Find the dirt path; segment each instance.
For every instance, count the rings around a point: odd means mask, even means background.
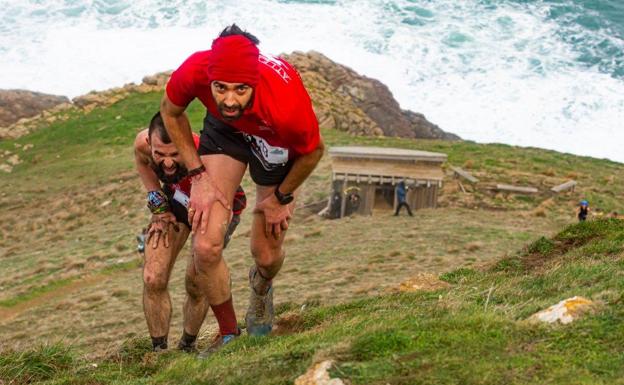
[[[0,325],[9,321],[20,315],[24,311],[58,300],[78,290],[95,284],[101,280],[104,274],[93,274],[80,279],[73,280],[67,284],[22,302],[10,307],[0,307]]]

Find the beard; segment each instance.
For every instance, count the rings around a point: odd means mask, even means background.
[[[241,117],[243,113],[244,107],[239,104],[230,107],[226,107],[224,103],[219,103],[217,106],[220,114],[223,119],[227,121],[232,121],[236,120]],[[231,112],[236,111],[236,115],[225,115],[225,111],[227,111]]]
[[[230,122],[235,120],[243,116],[243,112],[250,106],[251,100],[250,100],[244,105],[236,104],[230,107],[226,107],[225,103],[221,102],[222,103],[217,103],[217,108],[222,118]],[[232,115],[225,115],[225,111],[232,112],[236,111],[236,114]]]
[[[158,177],[160,181],[166,184],[175,184],[179,182],[183,179],[188,175],[188,171],[186,167],[176,162],[175,161],[176,172],[173,174],[167,174],[164,169],[164,162],[157,164],[152,163],[151,167]]]

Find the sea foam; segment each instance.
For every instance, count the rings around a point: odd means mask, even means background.
[[[543,2],[481,1],[380,1],[285,1],[251,0],[224,3],[189,0],[163,2],[151,0],[66,1],[52,0],[41,4],[21,2],[0,7],[0,88],[21,88],[73,96],[141,80],[144,75],[175,68],[192,52],[209,48],[211,41],[225,25],[235,22],[261,38],[261,50],[270,53],[315,50],[370,77],[376,78],[387,84],[403,108],[421,112],[443,129],[472,140],[548,148],[566,152],[624,161],[624,153],[618,148],[624,136],[619,123],[624,121],[624,82],[609,72],[608,66],[591,66],[579,59],[579,54],[606,39],[613,48],[624,52],[624,43],[604,28],[592,30],[551,17],[550,5]]]

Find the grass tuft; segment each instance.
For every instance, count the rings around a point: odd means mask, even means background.
[[[20,352],[12,351],[8,351],[0,353],[0,379],[4,380],[8,384],[20,385],[23,384],[28,384],[51,379],[63,372],[70,370],[75,362],[74,354],[70,348],[61,344],[52,344],[50,345],[44,345]]]

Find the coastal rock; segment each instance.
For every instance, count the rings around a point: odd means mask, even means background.
[[[70,102],[68,98],[64,96],[60,96],[41,93],[24,90],[0,90],[0,127],[7,127],[17,122],[21,119],[34,117],[46,110],[61,104]]]
[[[341,130],[355,135],[372,136],[394,136],[410,138],[442,139],[453,140],[460,139],[456,135],[444,132],[436,125],[427,120],[424,115],[410,111],[402,110],[387,87],[379,81],[358,74],[350,68],[334,62],[318,52],[311,51],[307,53],[297,52],[282,56],[297,68],[312,98],[313,106],[321,128]],[[0,138],[16,138],[60,119],[65,119],[68,115],[58,113],[61,107],[79,109],[88,114],[95,108],[109,106],[135,93],[162,92],[171,76],[172,70],[143,77],[141,85],[133,83],[103,91],[94,91],[72,99],[73,104],[67,103],[67,98],[61,97],[63,103],[32,117],[21,120],[0,131]]]
[[[591,309],[595,305],[591,300],[578,296],[574,296],[574,297],[566,299],[554,305],[531,316],[529,320],[550,323],[554,323],[559,322],[563,324],[567,324],[576,320]]]
[[[436,125],[430,122],[421,114],[406,110],[402,110],[387,86],[377,80],[360,75],[351,69],[332,61],[321,53],[311,51],[306,53],[298,52],[282,56],[297,68],[311,96],[317,116],[322,127],[331,127],[357,135],[392,136],[416,138],[458,140],[458,136],[443,131]]]
[[[328,371],[334,363],[330,360],[318,363],[314,365],[304,374],[295,379],[294,385],[344,385],[344,383],[341,379],[337,378],[331,379]]]

